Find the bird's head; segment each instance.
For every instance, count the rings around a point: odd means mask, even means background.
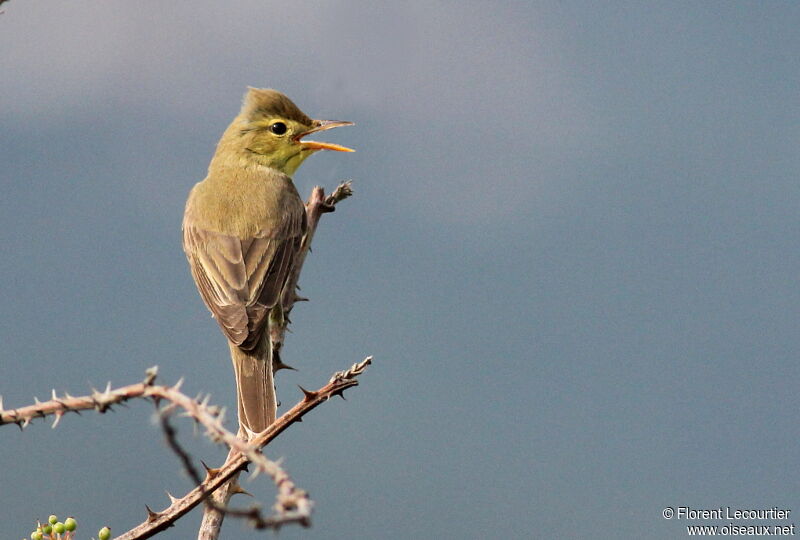
[[[354,150],[337,144],[307,140],[306,137],[314,133],[342,126],[353,125],[350,121],[313,120],[300,110],[287,96],[273,89],[264,89],[250,88],[245,96],[241,112],[235,123],[241,146],[259,163],[279,170],[291,176],[305,159],[319,150],[330,150],[346,152],[354,152]]]

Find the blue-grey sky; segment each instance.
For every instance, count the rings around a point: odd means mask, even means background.
[[[21,406],[56,389],[78,395],[94,385],[135,383],[156,363],[165,383],[185,377],[188,392],[211,392],[213,400],[234,410],[235,394],[226,343],[195,292],[179,242],[185,194],[203,176],[214,147],[249,85],[280,88],[313,117],[356,121],[330,138],[358,149],[357,154],[321,154],[306,162],[294,179],[301,193],[352,177],[357,195],[323,220],[300,282],[311,303],[297,306],[284,358],[301,371],[278,375],[279,398],[286,406],[300,398],[296,385],[320,387],[332,373],[372,353],[376,362],[347,396],[318,409],[268,448],[317,502],[313,529],[284,528],[281,538],[684,538],[686,521],[661,517],[664,507],[792,508],[790,519],[767,524],[800,523],[798,396],[800,229],[800,5],[792,2],[170,2],[10,1],[0,16],[0,245],[0,391],[7,406]],[[3,538],[20,538],[51,512],[79,517],[83,539],[106,523],[119,533],[143,520],[145,503],[156,509],[192,487],[152,421],[152,407],[139,403],[115,413],[66,417],[56,431],[39,421],[22,433],[12,426],[0,429],[0,527]],[[181,438],[196,457],[220,464],[224,453],[179,423]],[[195,511],[161,538],[192,538],[200,517]],[[244,486],[271,506],[273,490],[262,478]],[[222,538],[252,537],[242,523],[228,521]]]

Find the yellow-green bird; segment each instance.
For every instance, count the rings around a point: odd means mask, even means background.
[[[264,430],[275,420],[277,404],[274,388],[268,322],[271,309],[280,302],[281,293],[292,268],[306,228],[305,206],[290,178],[305,159],[319,150],[354,151],[343,146],[304,139],[309,134],[353,123],[310,119],[284,94],[275,90],[250,88],[245,95],[241,111],[222,135],[205,179],[194,186],[187,201],[183,223],[183,245],[195,283],[203,300],[216,319],[228,340],[235,373],[240,428],[256,433]]]

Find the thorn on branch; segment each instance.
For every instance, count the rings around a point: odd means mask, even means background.
[[[297,371],[297,369],[287,364],[283,363],[281,359],[279,357],[278,359],[273,361],[273,372],[276,372],[285,369],[295,371]]]
[[[156,365],[149,368],[145,371],[146,376],[143,382],[144,386],[151,386],[154,382],[157,376],[158,372],[158,366]]]
[[[301,386],[297,385],[303,393],[304,395],[304,401],[311,401],[315,398],[317,397],[318,393],[316,392],[307,390]]]
[[[159,513],[152,511],[149,506],[145,504],[148,516],[147,518],[147,522],[154,522],[159,517]]]
[[[217,476],[220,472],[221,469],[217,468],[212,468],[208,466],[205,462],[201,460],[201,463],[206,471],[206,478],[204,482],[212,479]]]
[[[206,394],[206,395],[200,403],[200,406],[203,408],[208,408],[209,402],[210,404],[210,399],[211,395],[210,394]]]
[[[231,493],[234,494],[241,494],[253,497],[253,495],[241,487],[241,486],[238,482],[236,483],[235,483],[231,489]]]

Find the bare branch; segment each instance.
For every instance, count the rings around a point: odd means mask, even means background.
[[[249,448],[245,442],[238,439],[238,453],[247,453],[248,457],[256,466],[256,472],[261,471],[267,472],[279,490],[275,507],[275,515],[267,518],[263,516],[258,504],[246,509],[237,509],[216,503],[211,496],[205,499],[205,504],[220,513],[230,516],[248,519],[255,529],[278,528],[282,525],[297,522],[305,526],[310,526],[310,515],[313,504],[305,492],[296,488],[288,474],[277,463],[267,459],[260,451]],[[204,479],[195,468],[189,455],[178,442],[175,428],[170,424],[169,419],[175,408],[174,404],[161,410],[160,421],[169,446],[178,456],[190,477],[199,485],[203,483]],[[233,484],[231,488],[233,493],[247,493],[233,478],[229,483]],[[207,476],[217,475],[217,469],[213,469],[203,464]],[[148,519],[154,519],[159,515],[148,508]],[[169,497],[172,504],[180,501],[173,497]]]
[[[234,509],[218,503],[210,503],[211,507],[225,515],[248,518],[255,528],[277,528],[294,522],[308,527],[313,504],[306,492],[298,488],[279,464],[267,459],[260,450],[291,425],[332,396],[341,395],[345,389],[358,385],[357,378],[371,362],[372,356],[354,365],[348,370],[336,373],[325,386],[314,392],[304,391],[304,398],[278,419],[268,428],[247,441],[239,438],[223,426],[225,410],[208,404],[208,397],[192,399],[179,391],[182,380],[173,386],[154,385],[157,368],[150,368],[143,382],[112,389],[109,383],[103,392],[95,390],[89,395],[75,397],[67,394],[61,399],[53,390],[51,400],[19,408],[4,410],[0,399],[0,425],[17,424],[22,428],[38,417],[56,416],[55,425],[65,413],[94,409],[102,414],[114,405],[122,404],[132,399],[151,399],[157,405],[163,400],[168,401],[169,405],[159,410],[162,426],[168,442],[197,486],[182,498],[176,498],[169,494],[170,505],[158,513],[146,506],[148,518],[142,523],[114,540],[131,540],[148,538],[167,528],[235,476],[250,463],[254,464],[253,476],[263,473],[270,477],[278,490],[272,516],[264,517],[258,508]],[[205,428],[205,434],[213,441],[226,444],[231,450],[225,464],[216,470],[205,465],[206,473],[202,479],[190,458],[177,441],[174,429],[167,420],[178,408]],[[229,493],[244,492],[234,480],[228,487]]]
[[[112,391],[109,383],[103,392],[94,389],[90,395],[75,397],[68,394],[59,399],[54,389],[52,393],[52,399],[42,402],[34,397],[35,404],[13,409],[3,409],[0,403],[0,425],[9,424],[16,424],[22,428],[26,427],[36,417],[56,416],[53,427],[57,425],[61,417],[66,413],[94,409],[101,413],[111,410],[112,406],[137,398],[146,398],[151,397],[155,399],[181,394],[177,392],[176,387],[156,386],[152,385],[157,368],[150,368],[144,382],[121,387]]]
[[[270,336],[273,352],[272,358],[276,370],[286,367],[281,361],[280,352],[289,323],[289,315],[296,302],[309,300],[297,295],[299,278],[307,255],[310,250],[311,244],[320,219],[323,214],[335,211],[335,205],[353,195],[351,180],[341,182],[333,192],[326,197],[323,188],[318,186],[314,187],[306,203],[307,229],[302,241],[300,250],[296,257],[293,267],[284,287],[281,300],[282,312],[282,317],[270,321]]]
[[[248,442],[241,441],[241,450],[232,451],[224,465],[217,469],[207,468],[206,476],[200,484],[180,499],[174,499],[166,509],[151,516],[141,524],[120,536],[114,540],[135,540],[147,538],[171,526],[174,521],[184,515],[235,476],[251,462],[250,458],[256,450],[260,450],[291,425],[301,420],[303,416],[333,396],[340,395],[348,388],[358,385],[357,377],[371,364],[372,357],[368,357],[362,362],[355,364],[348,370],[335,374],[329,383],[315,392],[311,392],[264,431],[256,435]],[[278,487],[277,503],[274,508],[275,516],[264,519],[266,527],[277,528],[284,524],[295,522],[305,524],[311,511],[312,503],[305,492],[296,488],[287,475],[282,477],[280,467],[264,470],[259,457],[256,461],[257,469],[270,475]]]

